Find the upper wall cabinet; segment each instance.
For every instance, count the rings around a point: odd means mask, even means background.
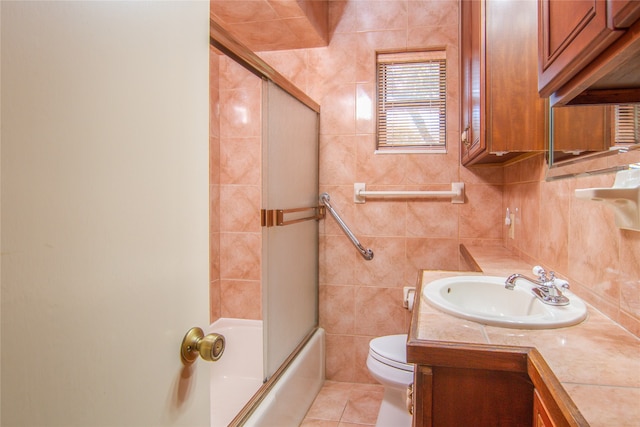
[[[538,95],[537,86],[537,4],[535,0],[480,1],[462,0],[461,7],[461,161],[465,165],[492,163],[501,163],[528,152],[545,150],[545,101]]]
[[[538,16],[539,58],[539,91],[541,96],[550,97],[552,105],[569,105],[599,103],[619,103],[640,101],[640,74],[637,70],[640,65],[640,0],[539,0]]]

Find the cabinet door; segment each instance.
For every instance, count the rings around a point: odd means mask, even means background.
[[[486,104],[485,135],[489,152],[502,154],[545,150],[545,123],[546,115],[545,100],[539,96],[537,88],[537,21],[536,16],[537,4],[535,0],[488,1],[485,8],[486,24],[486,46],[485,50],[486,64]]]
[[[558,89],[621,35],[622,31],[609,28],[607,24],[607,0],[539,0],[539,78],[538,87],[541,95],[547,97]]]
[[[627,28],[640,18],[640,1],[636,0],[608,0],[608,8],[609,26],[612,28]]]
[[[555,427],[556,425],[551,418],[537,390],[534,390],[533,413],[534,411],[533,420],[533,427]]]
[[[593,106],[565,107],[556,107],[552,109],[553,119],[553,140],[554,162],[570,158],[583,152],[604,151],[608,150],[612,143],[611,120],[611,108],[603,105],[595,105]]]
[[[431,367],[422,365],[416,365],[414,374],[413,397],[413,427],[432,427],[432,415],[433,377]]]
[[[462,77],[461,82],[461,122],[462,136],[461,157],[463,165],[486,149],[486,140],[484,136],[484,99],[485,95],[484,80],[484,19],[484,13],[485,5],[484,1],[461,1],[461,23],[462,27],[461,54],[462,61],[461,72]]]

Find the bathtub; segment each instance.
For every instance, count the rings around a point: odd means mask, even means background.
[[[211,427],[225,427],[229,425],[262,426],[295,426],[299,425],[323,384],[325,376],[324,365],[324,331],[319,328],[309,335],[308,339],[298,350],[295,357],[290,358],[274,375],[267,383],[263,384],[263,372],[262,321],[252,320],[222,318],[211,324],[210,331],[225,335],[226,346],[222,357],[211,366]]]

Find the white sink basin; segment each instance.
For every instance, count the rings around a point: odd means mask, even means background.
[[[581,322],[586,318],[587,310],[584,302],[568,291],[562,291],[570,300],[569,306],[551,306],[540,301],[530,290],[535,286],[524,280],[518,280],[514,290],[505,289],[505,277],[485,276],[455,276],[430,282],[423,289],[423,296],[429,304],[440,310],[457,317],[489,325],[511,328],[526,329],[549,329],[570,326]]]

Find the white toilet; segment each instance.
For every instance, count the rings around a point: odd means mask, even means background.
[[[407,388],[413,381],[414,366],[406,362],[406,350],[407,334],[381,336],[370,341],[367,366],[372,376],[384,386],[384,395],[375,427],[410,427],[412,423],[412,417],[408,412],[406,404]]]

